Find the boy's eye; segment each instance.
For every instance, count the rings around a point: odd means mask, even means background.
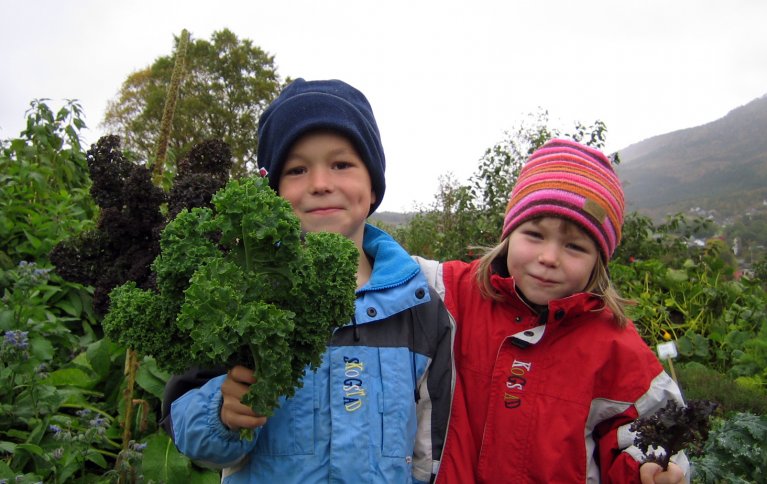
[[[305,168],[300,166],[295,166],[297,167],[292,167],[288,168],[284,171],[284,175],[299,175],[305,173],[306,169]]]
[[[353,164],[349,162],[343,161],[338,161],[333,164],[333,168],[341,170],[346,169],[347,169],[353,166]]]

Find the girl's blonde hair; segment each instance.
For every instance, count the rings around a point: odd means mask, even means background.
[[[605,306],[613,313],[616,323],[620,328],[625,327],[629,319],[626,314],[625,307],[634,303],[630,300],[621,297],[617,290],[613,285],[609,276],[607,265],[602,256],[598,256],[586,288],[581,292],[589,292],[601,298],[604,303],[603,310]],[[509,245],[509,237],[507,236],[495,248],[487,249],[477,265],[475,276],[481,293],[484,297],[497,301],[504,301],[506,297],[491,284],[492,264],[500,258],[505,266]],[[563,219],[569,226],[578,227],[573,222]]]

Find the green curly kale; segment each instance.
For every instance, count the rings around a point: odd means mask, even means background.
[[[317,367],[333,329],[349,321],[353,316],[358,252],[351,240],[335,233],[308,233],[302,241],[300,224],[287,201],[276,195],[263,178],[250,178],[243,181],[231,181],[212,198],[213,210],[201,207],[182,211],[165,227],[160,240],[161,253],[152,264],[158,290],[143,290],[131,282],[118,287],[110,292],[110,309],[103,322],[106,333],[115,340],[142,353],[154,356],[161,367],[177,374],[192,366],[243,365],[254,369],[255,381],[242,401],[260,415],[271,416],[280,396],[292,396],[299,385],[306,366]]]

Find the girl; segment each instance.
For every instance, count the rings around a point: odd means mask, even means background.
[[[641,451],[632,446],[633,437],[627,429],[634,420],[662,408],[668,400],[682,401],[680,391],[626,317],[621,299],[611,284],[606,266],[620,240],[624,205],[622,187],[604,154],[571,141],[553,139],[535,152],[523,167],[508,204],[500,244],[472,264],[454,260],[440,265],[420,260],[457,323],[454,351],[457,378],[448,432],[438,479],[439,483],[496,482],[640,482]],[[685,478],[680,467],[673,465],[663,474],[657,464],[644,464],[641,473],[650,482],[676,482]]]

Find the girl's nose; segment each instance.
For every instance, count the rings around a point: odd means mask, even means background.
[[[544,265],[551,267],[557,267],[559,264],[559,250],[552,244],[546,244],[542,249],[538,257],[538,262]]]

